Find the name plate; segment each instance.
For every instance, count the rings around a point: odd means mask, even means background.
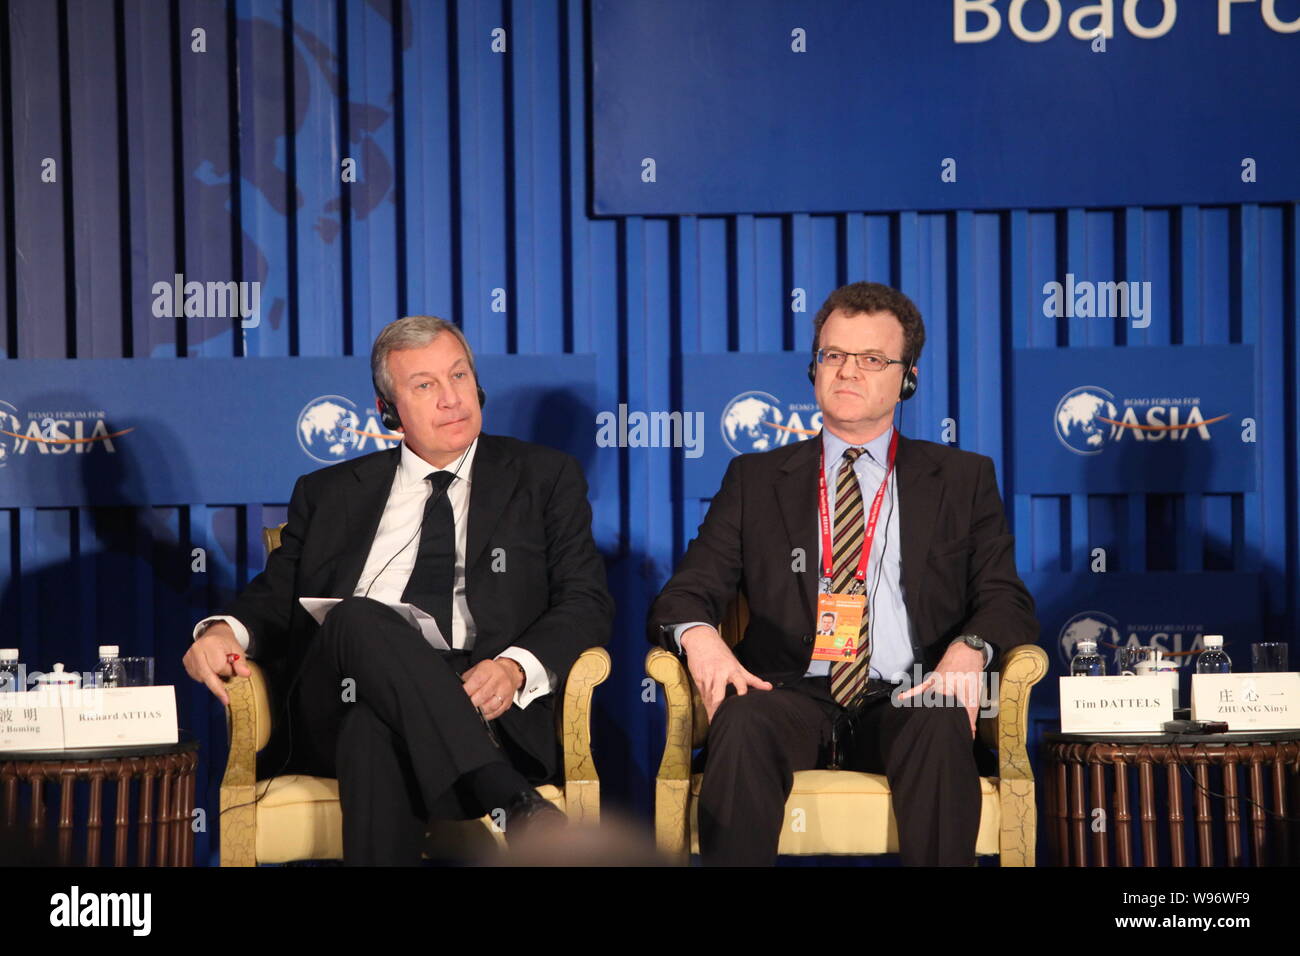
[[[98,688],[91,692],[83,692],[75,702],[70,699],[63,712],[65,747],[72,748],[174,743],[178,742],[178,724],[174,686],[166,685],[122,688]]]
[[[1192,719],[1222,721],[1227,723],[1231,732],[1250,730],[1283,730],[1300,729],[1300,673],[1194,674],[1192,684]]]
[[[1148,676],[1076,677],[1059,677],[1061,717],[1062,733],[1161,733],[1165,722],[1173,719],[1174,701],[1173,690],[1165,674]]]
[[[60,749],[64,747],[64,732],[60,694],[54,689],[48,688],[44,690],[0,693],[0,751],[14,751]]]
[[[178,724],[174,686],[167,685],[123,688],[98,688],[48,687],[37,691],[17,693],[0,693],[0,751],[34,751],[174,743],[178,741]]]

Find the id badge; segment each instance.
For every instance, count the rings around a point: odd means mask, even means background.
[[[818,595],[814,650],[812,656],[813,660],[848,662],[854,661],[860,650],[861,633],[866,597],[865,593],[847,594],[823,593]]]

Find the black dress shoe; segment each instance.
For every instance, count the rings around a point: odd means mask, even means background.
[[[541,796],[533,787],[518,793],[508,801],[506,808],[505,831],[507,842],[511,842],[534,828],[562,827],[567,824],[567,816],[554,805]]]

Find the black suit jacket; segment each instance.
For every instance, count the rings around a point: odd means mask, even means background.
[[[698,532],[674,574],[650,608],[649,640],[676,651],[668,626],[699,620],[718,625],[738,589],[747,599],[750,618],[744,638],[734,651],[742,665],[762,680],[792,681],[807,671],[813,649],[818,575],[817,476],[821,435],[768,452],[737,456],[732,462]],[[1008,531],[991,458],[942,445],[900,436],[896,457],[902,580],[906,609],[915,626],[914,655],[925,671],[933,670],[955,636],[975,632],[995,646],[989,669],[997,669],[1000,656],[1015,645],[1036,642],[1039,631],[1033,600],[1015,571],[1013,537]],[[800,548],[805,571],[791,571]]]
[[[593,542],[586,483],[576,459],[552,449],[506,437],[481,434],[474,458],[468,513],[466,560],[466,599],[477,629],[471,663],[494,657],[513,644],[531,651],[558,678],[560,691],[570,669],[583,649],[607,643],[614,611],[602,559]],[[365,564],[400,460],[400,446],[306,474],[295,483],[280,547],[269,556],[266,567],[224,612],[237,618],[251,631],[249,655],[268,666],[281,682],[297,670],[318,627],[298,602],[299,597],[351,597]],[[512,740],[540,763],[548,778],[558,769],[553,694],[534,699],[525,710],[513,706],[497,721]],[[492,570],[494,552],[499,548],[506,570]]]

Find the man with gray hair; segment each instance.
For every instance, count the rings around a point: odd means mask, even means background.
[[[387,325],[374,344],[370,367],[384,425],[402,435],[402,445],[301,476],[294,489],[281,545],[225,613],[199,622],[184,666],[226,704],[224,680],[248,672],[242,654],[287,679],[291,753],[281,768],[339,778],[345,863],[417,864],[428,820],[503,814],[508,840],[527,825],[561,816],[533,788],[555,776],[559,763],[553,699],[582,650],[607,642],[613,614],[602,561],[593,542],[586,484],[576,459],[552,449],[480,431],[485,394],[478,381],[472,351],[459,328],[442,319],[414,315]],[[298,599],[340,597],[319,628]]]

